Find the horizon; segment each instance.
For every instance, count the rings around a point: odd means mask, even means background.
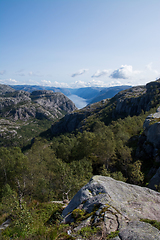
[[[155,0],[151,1],[147,0],[134,1],[120,0],[111,1],[107,0],[83,0],[79,1],[69,0],[29,0],[25,1],[19,0],[8,0],[4,1],[0,1],[0,30],[1,34],[0,49],[1,54],[0,63],[0,83],[8,85],[34,85],[61,88],[105,87],[111,87],[124,85],[135,86],[142,85],[160,78],[160,71],[159,58],[160,46],[159,42],[160,34],[159,30],[160,17],[159,13],[160,5],[160,0]]]

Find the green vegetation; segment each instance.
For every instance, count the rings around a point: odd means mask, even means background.
[[[80,228],[82,229],[78,231],[78,235],[79,233],[84,239],[88,239],[89,238],[101,230],[100,228],[93,227],[87,226],[82,228]]]
[[[49,224],[53,227],[57,222],[60,216],[60,212],[53,209],[48,215],[43,215],[43,211],[39,207],[48,202],[55,200],[71,199],[81,187],[87,183],[93,174],[100,174],[113,177],[115,179],[141,185],[145,185],[145,176],[148,162],[143,155],[141,159],[137,159],[135,153],[140,133],[142,133],[142,125],[145,118],[149,113],[143,113],[139,116],[127,117],[116,121],[112,121],[108,126],[98,119],[93,122],[93,118],[87,120],[87,130],[73,134],[67,134],[56,137],[52,137],[46,131],[37,138],[35,138],[33,143],[22,153],[20,148],[0,148],[0,185],[1,209],[2,215],[1,222],[8,218],[14,218],[14,225],[4,231],[5,236],[9,236],[16,237],[15,232],[18,234],[23,233],[21,237],[26,238],[28,234],[36,236],[44,236],[59,234],[59,225],[54,229],[54,233],[46,227],[45,223]],[[84,220],[90,216],[82,210],[73,210],[73,214],[76,221]],[[36,223],[36,217],[40,213],[39,221],[43,226],[39,225],[40,223]]]
[[[115,98],[113,98],[107,103],[98,103],[90,107],[90,112],[86,112],[86,118],[82,122],[82,128],[72,133],[68,133],[53,137],[49,129],[51,125],[51,121],[47,120],[37,120],[30,121],[26,124],[21,125],[20,121],[16,123],[22,126],[17,129],[17,136],[23,137],[5,138],[2,137],[0,152],[0,223],[2,223],[7,219],[11,219],[11,225],[7,229],[2,231],[2,239],[75,239],[66,232],[72,230],[75,223],[86,219],[94,214],[94,210],[89,214],[83,210],[75,209],[72,214],[76,222],[71,225],[61,224],[62,205],[57,205],[50,202],[56,200],[70,200],[81,187],[85,185],[93,175],[98,174],[111,177],[118,180],[143,186],[149,181],[147,175],[150,168],[154,166],[159,167],[159,163],[155,163],[152,158],[145,151],[141,151],[143,144],[140,140],[143,135],[143,123],[148,114],[156,112],[158,98],[153,99],[152,105],[155,107],[148,112],[143,112],[138,116],[124,116],[121,118],[118,116],[112,118],[113,111],[116,107]],[[89,226],[83,228],[77,233],[86,239],[102,230]],[[117,231],[107,236],[108,240],[118,235]],[[136,155],[137,146],[141,155]],[[160,224],[154,221],[155,226]],[[81,110],[82,115],[84,110]],[[29,141],[33,139],[32,143]]]
[[[159,230],[160,230],[160,222],[159,222],[155,220],[145,219],[141,219],[142,222],[145,222],[150,224],[155,227]]]
[[[119,231],[114,231],[116,232],[111,232],[107,237],[106,239],[109,240],[107,239],[111,239],[117,236],[118,236]]]
[[[47,119],[40,120],[36,119],[34,120],[29,120],[26,122],[19,120],[15,122],[8,121],[2,120],[4,121],[0,124],[3,128],[7,128],[9,130],[5,130],[3,134],[0,137],[0,148],[1,146],[10,147],[15,147],[17,146],[21,148],[21,149],[26,148],[26,146],[31,144],[31,140],[34,138],[39,136],[40,135],[48,134],[50,132],[49,129],[51,126],[51,125],[53,122]],[[11,131],[16,131],[16,134],[11,134]]]

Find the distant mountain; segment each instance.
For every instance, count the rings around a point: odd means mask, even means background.
[[[93,103],[95,103],[108,98],[112,98],[114,96],[119,92],[126,89],[133,87],[131,86],[125,85],[123,86],[117,86],[104,89],[101,90],[97,96],[93,98],[90,102],[90,104]]]
[[[78,108],[81,108],[89,104],[100,101],[104,99],[113,97],[116,94],[120,91],[130,88],[131,86],[126,85],[122,86],[108,87],[109,88],[99,87],[92,87],[78,88],[72,89],[74,88],[59,88],[46,86],[26,85],[12,85],[11,87],[15,89],[16,90],[23,90],[31,93],[32,91],[41,90],[51,90],[54,92],[60,92],[67,96],[69,98],[75,103]],[[77,95],[77,99],[76,97]]]

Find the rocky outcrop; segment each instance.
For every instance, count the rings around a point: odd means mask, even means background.
[[[14,92],[16,90],[11,87],[7,85],[1,84],[0,85],[0,93],[1,95],[5,94],[9,92],[10,94],[10,92]]]
[[[160,153],[159,149],[160,143],[160,108],[159,106],[156,112],[147,116],[144,122],[143,127],[143,132],[139,137],[139,141],[137,145],[136,154],[136,158],[139,159],[145,159],[146,162],[152,162],[152,166],[147,175],[148,180],[149,184],[148,187],[154,190],[155,190],[159,189],[160,183],[160,169],[158,169],[160,162]]]
[[[129,89],[120,92],[114,97],[115,99],[116,107],[113,113],[113,117],[116,117],[114,116],[118,115],[121,117],[128,116],[128,115],[132,116],[135,115],[139,115],[142,111],[149,111],[151,107],[153,107],[157,102],[159,98],[160,100],[160,79],[156,80],[145,85],[147,86],[141,86],[133,87]]]
[[[55,92],[47,90],[42,90],[44,91],[34,91],[30,96],[33,102],[37,103],[46,109],[47,109],[50,111],[54,111],[54,109],[58,109],[59,111],[63,111],[67,113],[71,113],[73,111],[77,109],[72,101],[63,94],[59,92]]]
[[[145,135],[146,135],[147,139],[150,143],[152,143],[155,148],[158,147],[159,147],[160,143],[160,107],[158,107],[157,112],[153,114],[148,115],[144,122],[143,126]]]
[[[129,184],[119,181],[117,181],[109,177],[99,176],[94,176],[85,186],[81,188],[77,194],[72,199],[69,204],[64,210],[62,214],[64,223],[71,222],[75,220],[73,217],[73,210],[78,209],[83,209],[87,213],[92,213],[88,219],[85,219],[85,224],[94,226],[105,226],[105,232],[109,234],[109,233],[114,231],[119,230],[119,238],[118,236],[114,239],[160,239],[160,232],[149,224],[144,223],[140,222],[140,219],[148,219],[160,221],[160,193],[156,192],[151,189]],[[79,228],[85,225],[81,224]]]
[[[23,120],[28,120],[32,118],[45,119],[53,120],[63,116],[67,113],[71,113],[72,111],[77,109],[73,102],[67,98],[64,94],[60,93],[54,93],[51,91],[44,90],[40,91],[36,91],[31,94],[27,92],[20,90],[21,91],[16,91],[8,93],[3,96],[0,97],[0,116],[8,119],[17,121],[18,119]]]
[[[32,94],[21,90],[19,91],[4,92],[0,96],[0,132],[1,144],[5,144],[6,147],[9,144],[13,145],[12,141],[17,144],[13,139],[17,139],[18,142],[20,142],[20,139],[25,139],[26,142],[30,140],[42,131],[50,127],[52,122],[77,109],[74,103],[63,94],[61,93],[55,93],[51,91],[44,90],[32,92]],[[41,123],[41,120],[45,120]],[[37,126],[40,125],[40,128]]]

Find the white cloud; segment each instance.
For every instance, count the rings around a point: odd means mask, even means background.
[[[47,80],[41,80],[41,84],[45,85],[46,86],[51,86],[52,85],[51,81]]]
[[[74,88],[78,88],[87,87],[87,82],[81,81],[75,81],[75,82],[70,84],[71,87]]]
[[[87,72],[89,70],[87,69],[82,69],[77,72],[72,74],[71,77],[75,77],[79,75],[81,75]]]
[[[110,76],[111,78],[120,79],[127,79],[131,77],[136,74],[138,74],[141,72],[139,71],[133,71],[132,66],[130,65],[121,65],[121,66],[120,68],[113,71]]]
[[[96,70],[98,71],[91,76],[93,79],[93,77],[97,77],[97,78],[108,74],[109,72],[109,70],[102,70],[104,71]]]
[[[90,82],[81,81],[77,81],[73,83],[72,83],[69,85],[73,88],[77,88],[90,87],[106,87],[109,85],[107,84],[103,81],[92,79],[94,80],[88,81]]]
[[[125,84],[118,80],[114,81],[112,81],[109,83],[109,87],[116,86],[118,86],[125,85]]]
[[[88,87],[106,87],[107,85],[107,84],[103,82],[105,81],[96,80],[94,79],[88,82]]]
[[[9,78],[11,79],[6,79],[0,80],[2,84],[10,85],[11,83],[11,85],[14,84],[12,85],[17,84],[17,81],[14,79]]]
[[[41,81],[38,85],[46,86],[50,86],[60,88],[67,88],[70,86],[66,83],[61,82],[63,83],[61,83],[56,81],[52,82],[49,80],[41,80]]]
[[[4,70],[0,71],[0,75],[4,75],[6,72],[7,71]]]
[[[54,82],[53,82],[52,86],[62,88],[68,88],[70,86],[66,83],[62,82],[62,83],[56,81]]]

